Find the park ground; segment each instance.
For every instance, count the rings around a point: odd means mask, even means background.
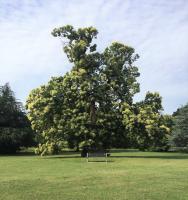
[[[0,200],[47,200],[103,200],[188,200],[188,154],[170,152],[168,153],[146,152],[119,150],[114,150],[108,163],[102,162],[104,160],[94,160],[94,162],[86,162],[86,159],[80,158],[80,154],[72,152],[66,153],[60,156],[55,156],[41,157],[33,155],[20,154],[16,156],[0,156]]]

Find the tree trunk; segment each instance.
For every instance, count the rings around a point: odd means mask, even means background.
[[[93,123],[91,124],[95,124],[96,120],[96,112],[95,101],[91,101],[90,110],[90,121]]]

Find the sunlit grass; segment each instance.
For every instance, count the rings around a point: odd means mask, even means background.
[[[5,200],[15,200],[58,199],[79,200],[83,199],[98,200],[153,200],[188,200],[188,154],[176,153],[137,152],[116,151],[111,154],[110,162],[106,164],[105,162],[91,162],[87,163],[85,158],[80,158],[78,153],[70,153],[63,156],[57,156],[41,157],[29,155],[27,156],[0,156],[0,199]]]

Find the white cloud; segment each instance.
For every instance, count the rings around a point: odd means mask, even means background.
[[[48,0],[44,1],[40,0],[0,0],[0,53],[1,57],[0,62],[0,85],[8,81],[16,92],[17,97],[24,101],[30,90],[38,86],[47,82],[51,76],[56,76],[64,73],[70,69],[70,65],[67,60],[61,49],[61,44],[57,38],[53,38],[50,34],[51,30],[55,27],[67,24],[71,24],[77,27],[89,26],[92,25],[97,27],[99,31],[99,35],[98,39],[99,49],[102,49],[116,39],[134,47],[141,57],[137,64],[138,64],[141,74],[139,80],[141,83],[141,94],[136,98],[141,98],[147,90],[154,91],[159,91],[164,98],[165,112],[173,112],[179,105],[184,104],[188,101],[188,63],[187,59],[188,51],[188,40],[187,36],[188,32],[188,2],[181,0],[177,1],[153,0],[149,1],[129,0],[124,1],[120,0],[112,0],[108,1],[104,0],[89,1],[85,0],[72,0],[68,1],[56,0],[52,1]]]

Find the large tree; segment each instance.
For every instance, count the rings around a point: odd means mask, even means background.
[[[13,153],[17,151],[20,147],[24,146],[26,147],[34,144],[34,134],[32,130],[31,129],[29,120],[28,120],[22,104],[16,100],[15,96],[9,85],[10,84],[4,84],[6,85],[0,87],[0,153]]]
[[[118,42],[114,42],[102,52],[97,52],[97,46],[94,42],[97,36],[98,32],[94,27],[80,28],[76,30],[73,26],[67,25],[53,30],[52,35],[61,39],[63,43],[63,50],[72,66],[72,69],[62,77],[53,78],[45,85],[33,90],[28,97],[26,107],[28,110],[28,116],[31,122],[33,128],[42,138],[41,143],[36,151],[40,154],[52,153],[56,153],[66,142],[70,148],[78,148],[107,149],[105,148],[135,145],[141,148],[149,148],[149,146],[162,146],[166,145],[166,140],[169,130],[166,122],[168,117],[161,114],[162,109],[161,98],[159,94],[155,93],[147,93],[145,100],[138,103],[133,103],[133,96],[139,92],[139,84],[136,79],[140,76],[137,68],[134,63],[139,57],[133,48]]]
[[[96,29],[92,27],[82,28],[75,30],[72,26],[68,25],[53,30],[52,35],[56,37],[60,37],[63,41],[64,45],[63,49],[72,65],[71,71],[62,77],[54,78],[46,85],[32,91],[27,100],[27,108],[29,112],[29,119],[31,120],[32,126],[38,133],[43,135],[44,143],[38,150],[41,154],[52,151],[59,145],[59,141],[67,141],[70,147],[84,147],[89,146],[93,148],[108,148],[113,145],[117,138],[125,137],[124,127],[122,121],[122,115],[120,109],[123,102],[126,102],[131,105],[133,101],[133,97],[135,93],[139,92],[139,85],[136,79],[139,76],[138,69],[133,63],[138,57],[133,48],[117,42],[113,43],[101,53],[96,51],[97,46],[93,41],[96,37],[98,33]]]

